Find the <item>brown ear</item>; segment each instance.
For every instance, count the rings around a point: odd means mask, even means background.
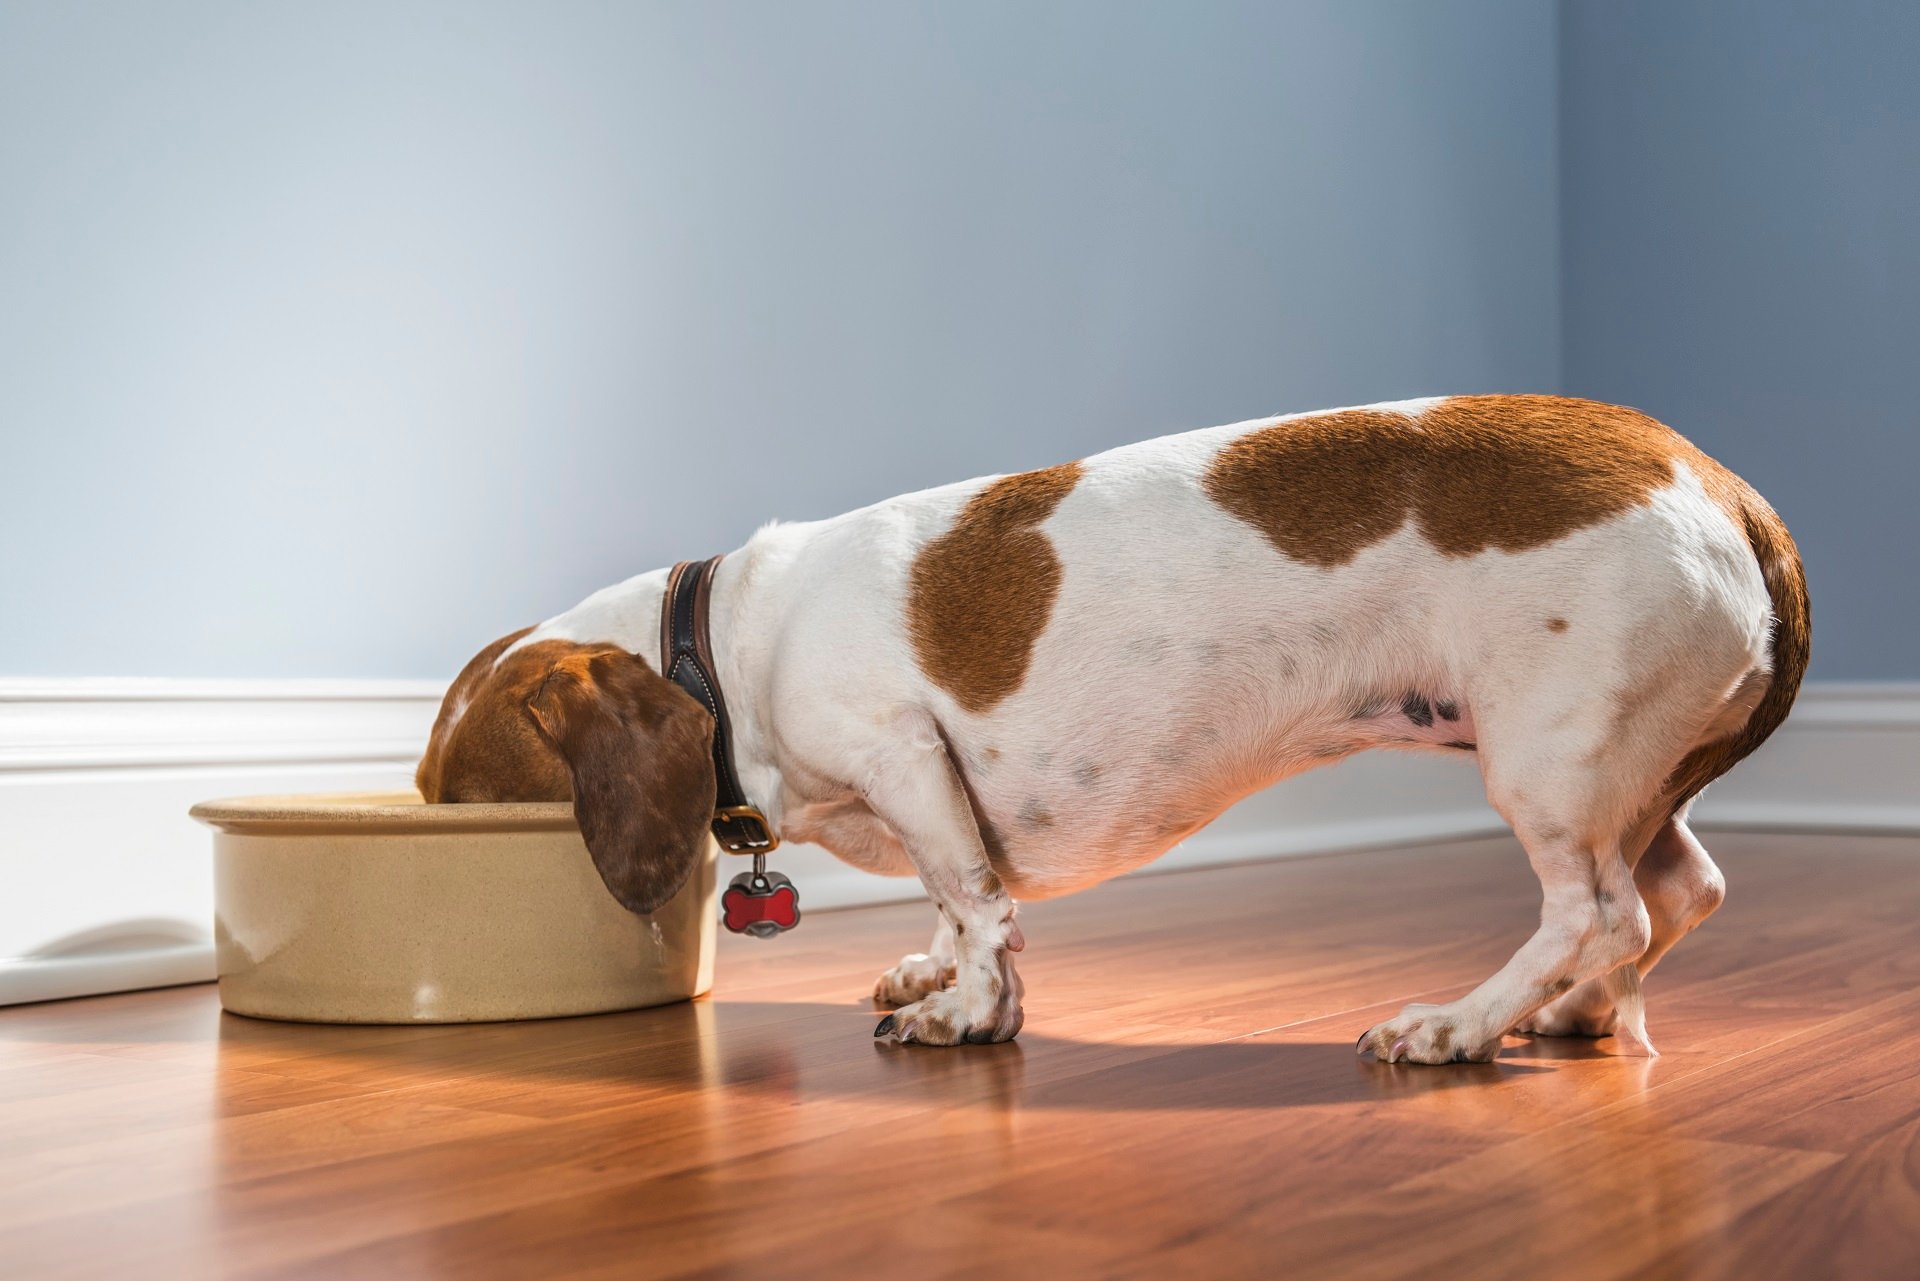
[[[566,761],[571,777],[576,820],[604,883],[622,905],[639,914],[658,910],[680,889],[704,852],[717,791],[712,754],[712,719],[698,702],[629,653],[605,651],[556,665],[527,706],[538,725]]]

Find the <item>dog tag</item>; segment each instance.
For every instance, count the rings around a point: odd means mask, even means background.
[[[769,938],[797,926],[801,916],[796,888],[784,874],[766,871],[764,854],[755,854],[753,870],[735,876],[722,895],[722,922],[729,931],[759,938]]]

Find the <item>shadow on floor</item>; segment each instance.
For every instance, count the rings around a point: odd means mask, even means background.
[[[797,1102],[834,1098],[900,1099],[951,1106],[1061,1110],[1262,1109],[1364,1103],[1444,1091],[1499,1092],[1522,1077],[1555,1070],[1538,1060],[1605,1056],[1590,1043],[1535,1043],[1506,1051],[1536,1061],[1444,1066],[1384,1065],[1356,1056],[1352,1045],[1267,1038],[1205,1043],[1069,1040],[1029,1029],[1008,1045],[943,1048],[901,1045],[871,1039],[878,1013],[862,1004],[744,1002],[706,999],[651,1010],[523,1023],[365,1027],[279,1023],[220,1013],[210,1001],[178,1002],[171,1015],[91,1021],[0,1021],[0,1040],[41,1040],[84,1050],[89,1043],[177,1043],[177,1057],[205,1061],[192,1047],[211,1042],[218,1070],[393,1089],[457,1082],[509,1095],[566,1093],[588,1109],[712,1089],[731,1099]]]

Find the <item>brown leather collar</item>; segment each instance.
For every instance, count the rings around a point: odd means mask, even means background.
[[[737,778],[731,751],[730,722],[713,661],[709,629],[709,610],[712,582],[722,557],[717,556],[705,561],[678,563],[670,573],[663,602],[661,636],[662,672],[708,709],[715,725],[712,748],[716,777],[716,806],[710,827],[721,847],[733,853],[762,854],[780,845],[762,812],[748,802]]]

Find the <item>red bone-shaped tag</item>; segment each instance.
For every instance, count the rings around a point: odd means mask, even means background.
[[[788,879],[780,873],[744,872],[734,878],[722,896],[723,923],[729,931],[765,938],[795,927],[800,921],[800,913],[797,891]]]

